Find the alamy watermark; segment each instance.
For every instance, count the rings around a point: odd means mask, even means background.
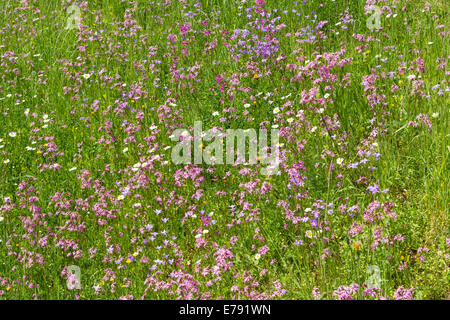
[[[81,16],[81,11],[79,6],[75,5],[71,5],[71,6],[67,8],[67,12],[68,16],[65,29],[68,30],[76,29],[80,30]]]
[[[382,12],[380,8],[378,6],[372,5],[368,7],[368,12],[371,13],[373,12],[373,14],[367,18],[366,23],[367,27],[371,30],[375,30],[373,29],[379,30],[381,27],[381,16]]]
[[[69,265],[71,266],[68,266],[66,271],[67,275],[67,286],[68,290],[79,289],[81,289],[81,271],[79,266],[73,265]]]
[[[247,165],[256,165],[258,162],[267,167],[262,167],[260,173],[268,176],[279,173],[278,169],[279,165],[279,129],[271,129],[271,147],[268,146],[268,134],[267,129],[261,128],[258,132],[254,129],[227,129],[225,133],[215,128],[205,131],[202,130],[202,121],[194,121],[193,136],[186,129],[177,129],[170,137],[171,140],[178,143],[172,150],[171,160],[175,164],[202,164],[203,162],[209,165],[221,165],[225,164],[230,165],[240,164]],[[209,143],[205,146],[205,142]]]
[[[366,271],[370,276],[366,281],[367,284],[369,288],[381,288],[381,281],[382,283],[380,269],[379,267],[375,265],[371,265],[370,267],[369,265]]]

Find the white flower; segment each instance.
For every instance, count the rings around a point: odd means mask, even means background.
[[[205,234],[209,233],[209,230],[205,229],[204,231],[203,229],[203,234]]]
[[[292,123],[294,119],[292,118],[288,118],[287,121],[288,123]]]
[[[214,116],[219,116],[219,112],[217,111],[216,111],[211,114]]]
[[[249,108],[251,105],[249,103],[245,103],[247,104],[244,104],[244,108]]]
[[[125,149],[124,147],[123,151],[122,149],[123,153],[125,153],[129,150],[127,146]]]
[[[276,114],[280,112],[280,109],[277,107],[273,109],[273,113]]]
[[[8,164],[10,161],[11,160],[7,159],[3,161],[4,164]]]
[[[430,45],[434,43],[433,42],[429,42],[426,44]]]
[[[255,256],[255,259],[258,260],[262,257],[261,256],[258,252]]]
[[[328,93],[326,93],[324,96],[325,100],[326,99],[331,95]]]
[[[317,126],[313,126],[315,127],[311,128],[311,132],[315,132],[317,130]]]
[[[84,74],[81,76],[85,79],[89,79],[91,75],[89,74]]]
[[[338,163],[336,164],[340,164],[338,165],[342,164],[344,159],[342,158],[338,158],[336,162]]]
[[[9,135],[11,137],[16,137],[17,135],[17,133],[15,132],[10,132]]]
[[[277,123],[276,125],[275,123],[273,126],[272,124],[272,129],[277,129],[278,127]]]
[[[118,197],[117,195],[117,200],[122,200],[126,197],[122,194],[121,193]]]
[[[149,129],[153,131],[153,130],[157,129],[157,126],[156,126],[152,124],[151,128],[150,126]]]
[[[311,239],[313,235],[311,230],[308,230],[305,235],[307,237]]]
[[[323,113],[324,112],[324,108],[320,108],[319,111],[319,113]]]
[[[415,79],[417,77],[414,75],[408,75],[407,78],[409,80]]]
[[[437,118],[439,115],[439,113],[433,113],[432,116],[433,118]]]
[[[77,167],[73,167],[68,170],[69,171],[73,171],[77,169]]]
[[[0,222],[4,221],[4,217],[2,216],[0,216]]]

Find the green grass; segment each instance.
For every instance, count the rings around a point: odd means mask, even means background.
[[[166,254],[185,266],[180,269],[198,282],[198,297],[209,291],[211,298],[235,298],[232,286],[245,287],[243,273],[248,271],[259,284],[254,291],[271,293],[276,290],[273,281],[279,280],[286,293],[280,299],[312,299],[312,288],[319,288],[323,299],[333,299],[333,293],[340,285],[363,284],[368,278],[367,267],[374,265],[381,269],[382,296],[392,299],[397,287],[414,288],[416,299],[449,299],[449,198],[448,91],[438,96],[432,86],[448,87],[448,66],[438,70],[439,57],[448,62],[448,5],[443,1],[431,1],[431,11],[424,11],[423,1],[400,1],[398,17],[382,18],[383,31],[371,33],[367,28],[362,1],[324,1],[321,9],[314,0],[295,6],[292,1],[270,1],[266,9],[299,10],[305,14],[316,12],[318,21],[329,21],[321,30],[328,37],[312,43],[298,42],[294,33],[311,24],[310,20],[293,14],[281,14],[285,28],[278,32],[279,50],[273,58],[255,63],[260,76],[255,78],[245,56],[236,61],[224,43],[238,43],[222,36],[221,31],[249,28],[237,4],[229,1],[200,1],[202,10],[193,22],[184,14],[196,11],[195,2],[174,2],[166,7],[156,1],[140,1],[132,15],[138,27],[132,35],[113,22],[125,21],[124,14],[132,5],[119,1],[91,1],[81,11],[83,31],[66,30],[66,3],[38,0],[31,4],[33,8],[11,9],[21,7],[17,1],[1,2],[0,12],[0,111],[0,147],[0,198],[10,197],[17,206],[11,209],[2,206],[0,229],[0,299],[74,299],[77,293],[81,299],[114,299],[131,294],[135,298],[172,299],[185,294],[147,288],[146,278],[153,261]],[[201,181],[188,177],[178,187],[174,173],[185,168],[170,163],[171,130],[164,124],[187,128],[200,118],[204,128],[258,128],[263,120],[284,126],[302,108],[307,118],[292,135],[293,140],[281,139],[287,150],[287,164],[304,161],[307,196],[297,200],[286,187],[290,177],[286,173],[268,178],[260,175],[244,176],[238,172],[244,167],[216,166],[213,173],[203,171]],[[321,115],[314,110],[322,106],[300,103],[301,93],[314,87],[318,72],[303,75],[303,81],[289,81],[299,72],[274,67],[278,55],[286,57],[278,65],[294,64],[305,65],[300,57],[313,61],[318,54],[343,51],[339,58],[352,62],[330,67],[329,72],[338,77],[333,90],[324,91],[327,83],[320,83],[319,98],[329,91],[332,101]],[[329,228],[315,241],[304,236],[311,227],[304,224],[292,225],[279,201],[286,201],[288,209],[299,216],[317,200],[335,204],[334,214],[323,218]],[[361,82],[379,64],[384,72],[397,71],[401,60],[409,66],[419,57],[425,61],[425,73],[407,71],[375,80],[376,91],[384,97],[382,103],[371,107]],[[364,225],[363,232],[351,238],[347,233],[354,222],[363,223],[362,213],[373,200],[393,203],[398,217]],[[195,273],[195,264],[200,259],[202,268],[216,265],[214,244],[233,248],[233,268],[221,272],[221,280],[210,286],[206,282],[215,278]],[[368,162],[376,171],[366,167],[329,169],[330,164],[342,157],[346,164],[358,161],[357,151],[377,141],[380,159]],[[207,248],[195,248],[195,231],[201,227],[201,219],[188,218],[182,223],[185,212],[214,211],[215,224],[209,228]],[[144,245],[141,229],[148,223],[157,231],[165,230],[177,237],[176,246],[157,250],[153,244]],[[242,206],[244,202],[252,204],[250,211],[256,209],[256,218],[231,228],[225,227],[237,217],[230,216],[229,205]],[[77,265],[82,270],[82,290],[69,291],[61,274],[64,266]],[[379,226],[387,236],[401,234],[406,240],[372,250],[373,232]],[[142,173],[146,177],[143,183],[130,169],[134,164],[153,154],[163,155],[168,164],[157,161]],[[250,93],[234,89],[232,101],[226,92],[220,92],[215,78],[220,75],[227,78],[227,89],[234,74],[241,81],[237,87],[251,88]],[[114,111],[126,90],[138,85],[145,93],[139,99],[127,100],[130,109],[121,113]],[[242,184],[259,178],[258,189],[265,180],[272,185],[272,191],[264,195],[246,192]],[[17,192],[21,181],[27,181],[42,216],[33,216],[30,200]],[[407,77],[411,72],[422,77],[426,99],[411,94],[411,82]],[[195,80],[176,79],[171,72],[175,62],[181,73],[197,65]],[[158,110],[170,97],[176,100],[177,115],[158,116]],[[338,116],[339,128],[325,135],[322,116]],[[339,204],[360,205],[361,214],[352,217],[338,212]],[[234,117],[222,123],[211,113],[231,106]],[[354,22],[345,30],[336,25],[343,10],[348,10]],[[115,182],[137,186],[123,201],[115,199],[121,193]],[[181,44],[167,45],[169,33],[189,43],[187,54],[183,54]],[[57,207],[50,198],[57,192],[65,193],[66,208]],[[251,245],[270,247],[269,253],[257,261]],[[50,136],[61,154],[51,158],[45,156]],[[372,196],[365,188],[375,183],[390,191]],[[58,229],[67,222],[86,226],[82,232]],[[432,126],[432,133],[415,117],[422,113],[429,116]],[[159,280],[168,282],[174,266],[164,265]],[[381,40],[363,43],[356,40],[351,34],[364,34]],[[289,100],[294,103],[278,117],[271,111]],[[184,40],[179,27],[188,22],[199,33],[189,32]],[[372,117],[384,133],[370,139]],[[244,101],[252,104],[248,122],[242,114]],[[82,188],[81,170],[88,170],[89,187]],[[31,268],[20,258],[29,252],[35,258]],[[41,170],[43,164],[61,164],[59,171]],[[162,209],[169,221],[163,224],[153,209]],[[57,244],[61,239],[73,240],[79,248]],[[217,40],[214,51],[204,52],[205,44]],[[106,250],[112,244],[120,246],[120,251],[110,255]],[[41,247],[35,243],[47,234],[49,244]],[[195,200],[192,195],[199,189],[203,190],[202,200]],[[124,262],[140,248],[139,256],[131,263]],[[104,216],[94,215],[99,206],[108,211]],[[300,154],[296,149],[303,138],[307,143]],[[255,228],[259,228],[262,241],[254,240]],[[105,289],[98,295],[94,295],[94,284]],[[148,127],[156,124],[160,132],[154,135]],[[234,247],[229,242],[231,236],[240,236]],[[403,272],[397,267],[405,261],[409,264]],[[92,259],[88,253],[91,248],[99,249]],[[209,27],[203,26],[197,19],[208,19]],[[327,258],[321,259],[325,247],[331,252]],[[140,127],[129,134],[130,123]],[[143,119],[137,119],[135,111],[143,111]],[[43,114],[48,114],[51,122],[43,123]],[[80,76],[95,71],[87,81]],[[293,244],[299,238],[305,242],[300,247]],[[44,265],[36,262],[38,254],[43,257]],[[428,248],[428,253],[417,253],[420,247]],[[13,52],[15,59],[7,59],[6,52]],[[416,128],[407,124],[415,120],[420,124]],[[78,250],[83,250],[80,258],[72,258]],[[399,89],[391,94],[391,85],[398,85]],[[151,69],[149,65],[151,60],[160,60]],[[336,156],[322,156],[325,149]],[[267,92],[274,93],[269,99],[262,99]],[[362,244],[356,251],[354,245],[357,240]],[[367,185],[357,180],[366,176]],[[110,130],[105,128],[105,121],[111,122]],[[145,255],[151,262],[139,262]],[[357,299],[369,298],[358,292]],[[356,47],[366,44],[359,54]],[[142,204],[141,209],[132,206],[137,202]],[[98,110],[91,106],[98,99]],[[125,142],[131,134],[135,141]],[[141,71],[135,62],[145,65]],[[27,288],[27,279],[35,284]],[[144,139],[155,136],[155,142]],[[28,152],[27,145],[37,149]],[[13,139],[9,132],[18,132]],[[30,116],[23,115],[28,107]]]

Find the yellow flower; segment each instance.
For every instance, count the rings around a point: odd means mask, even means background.
[[[357,251],[358,251],[360,246],[361,246],[361,242],[357,241],[359,242],[355,242],[353,245],[354,249]]]
[[[257,74],[255,74],[253,78],[255,79],[259,78],[259,75]]]
[[[131,262],[130,258],[129,260],[128,258],[126,261],[127,264],[130,264]]]

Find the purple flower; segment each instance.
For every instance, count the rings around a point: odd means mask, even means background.
[[[373,185],[368,187],[367,186],[367,190],[371,192],[373,193],[371,194],[375,194],[380,192],[379,186],[376,184]]]

